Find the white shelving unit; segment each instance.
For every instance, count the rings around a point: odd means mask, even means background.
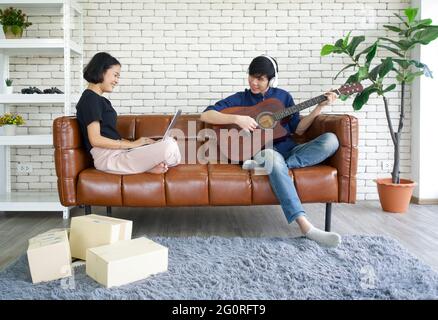
[[[14,7],[22,9],[27,15],[51,15],[62,16],[63,26],[63,38],[42,38],[0,39],[0,92],[5,92],[4,79],[9,78],[9,57],[13,56],[26,57],[40,56],[49,57],[53,56],[58,57],[62,56],[64,63],[64,94],[0,94],[0,113],[8,112],[10,104],[19,107],[20,105],[37,106],[48,104],[64,105],[64,115],[71,115],[71,103],[77,103],[80,93],[72,93],[71,78],[72,71],[71,56],[79,57],[78,70],[80,75],[82,73],[83,59],[83,22],[82,11],[78,3],[73,0],[0,0],[0,8]],[[11,156],[10,150],[11,146],[53,146],[53,136],[49,135],[28,135],[6,136],[0,135],[0,211],[62,211],[64,220],[69,218],[69,208],[61,205],[57,192],[11,192],[11,168],[10,164]],[[79,27],[78,41],[72,41],[71,14],[77,16]],[[82,89],[81,81],[79,88]]]

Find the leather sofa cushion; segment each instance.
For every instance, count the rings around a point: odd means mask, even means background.
[[[116,206],[122,206],[122,196],[121,192],[122,180],[122,176],[120,175],[111,174],[100,171],[93,168],[84,169],[79,175],[78,184],[77,186],[78,198],[79,203],[87,205]]]
[[[166,192],[166,202],[168,206],[203,206],[209,205],[208,178],[207,165],[197,164],[193,164],[191,165],[180,165],[170,168],[166,174],[165,184]]]
[[[210,205],[251,205],[252,201],[251,183],[249,171],[245,170],[242,170],[239,165],[227,164],[208,164],[209,175]]]

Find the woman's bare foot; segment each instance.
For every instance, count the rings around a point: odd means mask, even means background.
[[[168,168],[167,164],[166,164],[163,162],[159,164],[146,172],[156,174],[161,174],[167,172]]]

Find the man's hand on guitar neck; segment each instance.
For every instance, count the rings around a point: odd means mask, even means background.
[[[337,96],[336,93],[332,92],[328,92],[324,94],[327,98],[328,99],[324,101],[317,105],[310,113],[302,118],[299,123],[295,131],[295,134],[300,135],[304,134],[304,133],[310,126],[314,120],[316,116],[318,116],[321,112],[324,107],[331,104],[332,102],[336,100]]]
[[[326,106],[332,104],[337,98],[338,97],[336,93],[331,91],[329,91],[324,94],[327,98],[328,99],[324,101],[317,105],[319,106],[316,106],[321,108],[321,109]]]
[[[258,126],[258,124],[252,117],[248,116],[236,115],[235,122],[238,126],[244,130],[250,131],[254,131]]]

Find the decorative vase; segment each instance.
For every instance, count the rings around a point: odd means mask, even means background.
[[[6,90],[5,93],[8,94],[13,94],[13,86],[6,86]]]
[[[16,133],[16,125],[3,125],[4,135],[9,136],[14,136]]]
[[[410,201],[412,196],[413,190],[417,183],[410,180],[404,179],[400,179],[400,184],[392,183],[392,178],[383,178],[374,180],[377,184],[377,186],[380,202],[383,210],[387,212],[398,213],[404,213],[408,210]]]
[[[4,24],[3,29],[5,36],[6,39],[18,39],[22,37],[23,32],[23,28],[19,26],[7,26],[5,25]]]

